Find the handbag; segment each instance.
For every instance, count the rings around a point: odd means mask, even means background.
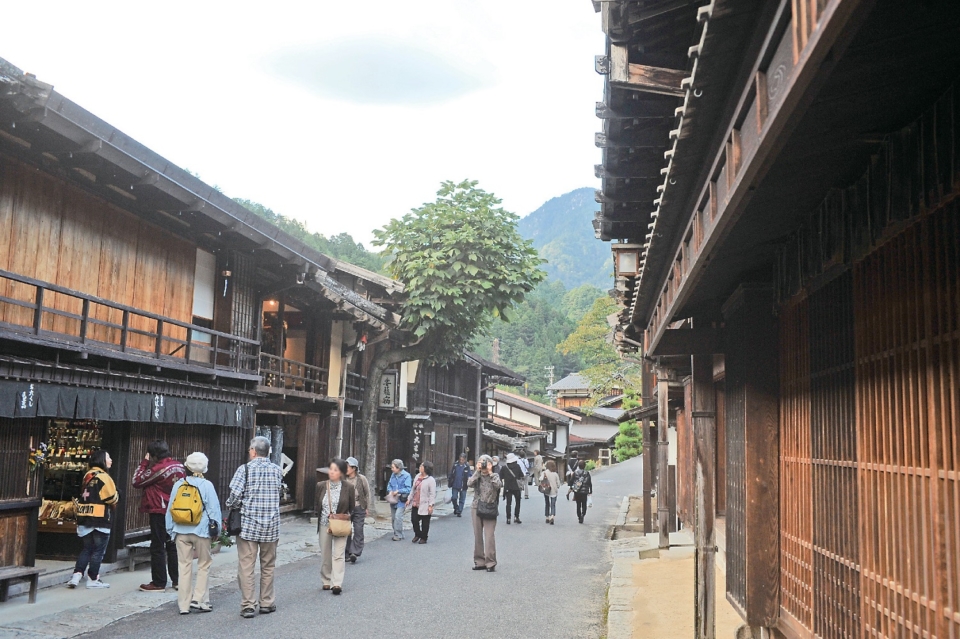
[[[341,514],[335,513],[333,506],[329,482],[326,489],[326,494],[330,512],[329,517],[328,532],[335,537],[348,537],[352,532],[352,522],[349,514]]]
[[[480,484],[480,480],[478,480],[477,485],[475,489],[477,494],[477,517],[484,520],[497,520],[499,513],[499,499],[492,502],[483,501],[479,498]]]
[[[248,465],[244,463],[245,472],[244,487],[240,503],[233,506],[229,511],[226,523],[227,535],[236,536],[240,535],[242,527],[242,507],[246,491],[248,476]]]
[[[499,502],[489,502],[478,500],[477,509],[477,517],[484,520],[497,520],[499,513]]]

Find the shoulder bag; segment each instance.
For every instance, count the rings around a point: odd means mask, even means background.
[[[233,506],[229,511],[226,524],[227,535],[236,536],[240,535],[242,527],[242,507],[247,486],[248,474],[248,464],[244,464],[245,471],[244,474],[244,487],[240,503]]]
[[[326,488],[326,495],[330,510],[329,519],[328,532],[335,537],[348,537],[352,532],[351,514],[340,514],[336,513],[332,503],[331,492],[329,482]],[[344,486],[341,490],[346,490]]]
[[[220,536],[221,524],[217,521],[210,517],[202,497],[202,492],[201,495],[201,503],[204,513],[207,514],[208,520],[208,532],[210,537],[211,543],[216,543]],[[187,482],[186,478],[184,478],[184,482]],[[202,479],[205,481],[209,481],[204,478]]]

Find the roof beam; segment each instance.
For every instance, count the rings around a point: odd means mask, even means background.
[[[686,71],[629,63],[628,47],[619,45],[611,45],[609,72],[609,80],[612,86],[637,91],[681,97],[685,96],[685,91],[681,86],[682,81],[688,76]]]

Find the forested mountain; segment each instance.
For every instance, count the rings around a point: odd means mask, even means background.
[[[547,281],[534,290],[508,317],[508,321],[497,321],[489,332],[475,340],[473,350],[483,357],[490,359],[494,358],[494,342],[499,339],[499,362],[526,377],[528,383],[527,392],[536,399],[544,400],[550,373],[546,368],[552,366],[555,381],[580,369],[581,363],[576,355],[564,355],[558,352],[557,347],[574,329],[577,323],[602,293],[599,289],[586,284],[568,292],[560,281]]]
[[[275,212],[271,209],[257,202],[240,198],[233,198],[236,202],[252,212],[274,224],[309,246],[329,256],[368,270],[379,273],[383,271],[384,259],[379,253],[375,253],[366,249],[363,244],[356,242],[347,232],[327,237],[319,233],[313,233],[309,231],[304,223],[298,220]]]
[[[562,282],[568,290],[586,283],[607,291],[612,285],[612,259],[609,244],[596,240],[591,227],[597,205],[594,199],[594,188],[580,188],[550,200],[535,211],[522,218],[519,223],[519,230],[524,237],[532,240],[542,258],[549,262],[544,266],[549,279]]]

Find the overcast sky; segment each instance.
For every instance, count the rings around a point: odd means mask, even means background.
[[[2,29],[0,56],[52,85],[63,94],[182,167],[190,168],[231,196],[254,199],[327,235],[345,231],[368,243],[371,230],[433,198],[441,180],[472,178],[502,198],[506,208],[524,216],[552,197],[595,182],[592,166],[600,160],[592,139],[600,124],[594,115],[594,103],[601,98],[602,80],[593,69],[593,56],[603,52],[603,36],[590,0],[455,0],[264,2],[188,2],[142,3],[126,2],[19,2],[4,7],[4,24],[30,27]]]

